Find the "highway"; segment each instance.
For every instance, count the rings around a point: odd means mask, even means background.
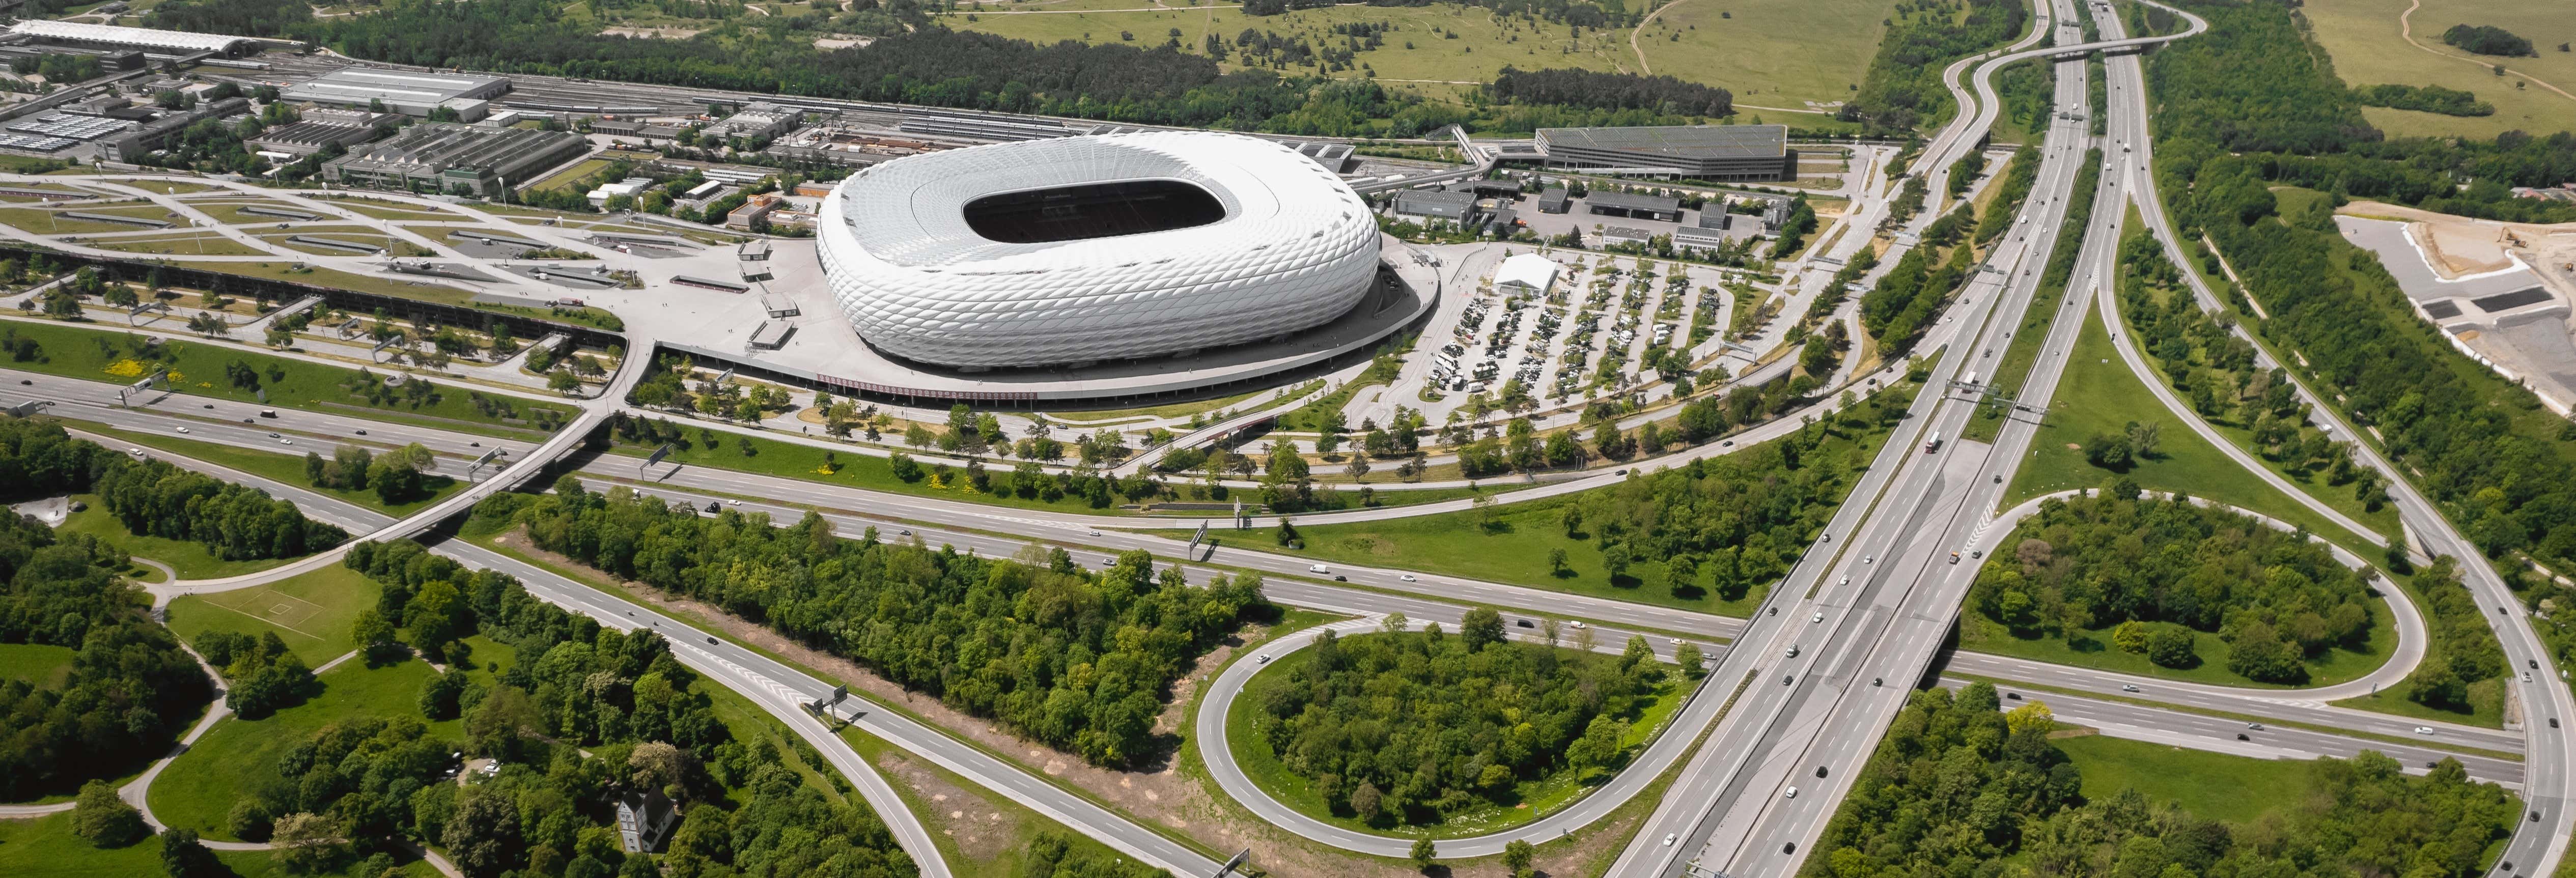
[[[2553,874],[2568,857],[2571,836],[2576,830],[2576,741],[2565,726],[2576,721],[2576,700],[2516,596],[2486,558],[2412,481],[2318,395],[2294,369],[2287,370],[2300,400],[2310,406],[2314,423],[2331,435],[2350,438],[2355,462],[2381,472],[2404,527],[2423,554],[2457,558],[2465,586],[2498,613],[2484,617],[2495,631],[2506,657],[2508,695],[2520,702],[2527,777],[2521,793],[2536,821],[2520,821],[2498,862],[2514,864],[2497,872],[2515,876]],[[2134,137],[2131,150],[2121,156],[2122,173],[2136,177],[2140,214],[2205,308],[2220,308],[2220,300],[2191,265],[2156,194],[2146,93],[2140,61],[2132,55],[2106,59],[2115,113],[2109,122]],[[2106,37],[2123,33],[2123,24],[2106,10],[2097,16]],[[2239,322],[2234,331],[2273,361],[2267,348]],[[2123,356],[2137,370],[2133,340],[2120,333]],[[2143,381],[2160,389],[2161,381],[2142,373]]]

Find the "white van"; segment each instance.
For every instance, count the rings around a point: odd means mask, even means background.
[[[1310,573],[1325,574],[1329,573],[1328,565],[1320,564],[1314,564],[1309,567]]]

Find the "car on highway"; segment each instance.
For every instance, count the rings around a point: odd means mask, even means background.
[[[897,533],[900,536],[909,536],[914,535],[912,531],[908,529],[899,529]]]
[[[281,434],[273,431],[266,434],[270,438],[280,438]]]
[[[291,446],[295,444],[294,440],[290,438],[282,438],[280,440],[281,444]]]
[[[1960,552],[1954,551],[1949,554],[1949,562],[1952,566],[1958,564],[1961,559]]]
[[[2259,722],[2247,723],[2246,729],[2257,731],[2265,730],[2265,727]]]
[[[2135,684],[2124,684],[2120,687],[2123,692],[2136,693],[2141,691]]]
[[[2423,726],[2418,726],[2413,728],[2413,733],[2419,735],[2424,735],[2428,736],[2434,734],[2434,728]]]
[[[714,514],[721,511],[721,505],[714,501],[709,501],[704,510],[709,514]]]
[[[185,426],[179,426],[174,428],[177,433],[186,434],[191,432],[189,428]]]
[[[1314,564],[1309,567],[1309,573],[1324,574],[1329,572],[1327,565],[1319,564]]]
[[[1877,687],[1883,686],[1883,678],[1879,677],[1873,677],[1872,686]]]
[[[1824,615],[1819,611],[1814,613],[1811,619],[1811,623],[1821,623]]]
[[[1586,628],[1586,623],[1580,620],[1573,620],[1568,623],[1570,627],[1579,630]]]
[[[1791,675],[1784,674],[1782,678],[1782,684],[1785,686],[1791,685],[1794,679],[1795,678]]]
[[[1874,556],[1865,555],[1863,560],[1865,564],[1874,564]]]
[[[138,447],[130,447],[125,451],[130,455],[139,457],[145,453]]]
[[[1786,788],[1784,795],[1784,799],[1795,799],[1799,790],[1794,785]]]
[[[1418,580],[1416,576],[1412,574],[1403,574],[1398,578],[1404,582],[1417,582]]]
[[[714,637],[710,636],[706,638],[706,642],[711,645],[718,645],[718,640]]]
[[[1530,619],[1516,619],[1515,623],[1517,627],[1528,628],[1536,627]]]
[[[1786,651],[1786,657],[1793,658],[1797,657],[1801,651],[1800,646],[1792,644]]]
[[[1117,559],[1114,557],[1103,557],[1100,562],[1102,566],[1111,566],[1115,564]]]
[[[1662,845],[1668,847],[1673,846],[1677,839],[1677,835],[1673,833],[1669,833],[1663,838]]]
[[[1102,535],[1100,531],[1094,530],[1090,530],[1087,535],[1090,536],[1097,537]]]
[[[1342,575],[1335,575],[1332,579],[1336,582],[1348,582],[1346,576]]]
[[[368,431],[363,428],[359,428],[354,431],[355,435],[368,435]]]
[[[1270,660],[1271,656],[1265,654],[1261,655],[1257,655],[1254,662],[1258,665],[1265,664]]]

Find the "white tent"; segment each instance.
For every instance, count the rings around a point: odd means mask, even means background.
[[[1495,274],[1495,286],[1498,291],[1541,297],[1549,290],[1560,269],[1559,264],[1548,258],[1532,253],[1523,253],[1506,258]]]

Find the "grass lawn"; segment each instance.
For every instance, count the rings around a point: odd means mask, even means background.
[[[2364,108],[2366,119],[2394,136],[2490,138],[2507,130],[2522,130],[2537,136],[2576,128],[2576,101],[2534,85],[2517,89],[2518,77],[2495,75],[2486,65],[2498,64],[2576,93],[2576,55],[2554,51],[2556,44],[2570,39],[2566,6],[2522,0],[2428,0],[2408,18],[2415,46],[2401,37],[2399,18],[2410,7],[2410,0],[2336,0],[2301,7],[2317,41],[2332,58],[2334,71],[2349,87],[2379,84],[2434,85],[2470,91],[2497,109],[2493,116],[2465,117],[2379,108]],[[2533,41],[2540,57],[2504,58],[2471,55],[2439,41],[2442,31],[2461,23],[2498,26]]]
[[[204,544],[134,534],[104,508],[96,495],[75,495],[74,499],[89,504],[86,510],[70,514],[62,525],[56,528],[57,533],[88,533],[125,550],[128,554],[169,564],[182,579],[216,578],[260,571],[284,564],[294,559],[225,560],[217,558]]]
[[[2408,687],[2403,684],[2386,688],[2372,695],[2332,702],[2338,706],[2398,716],[2490,728],[2503,728],[2503,697],[2504,677],[2470,683],[2468,693],[2472,709],[2467,713],[2425,706],[2410,700],[2404,695]]]
[[[851,451],[845,452],[740,433],[714,432],[718,441],[710,445],[697,431],[690,431],[665,460],[669,463],[746,472],[902,494],[1033,509],[1106,515],[1133,515],[1136,511],[1121,508],[1126,499],[1118,495],[1111,506],[1096,509],[1080,496],[1068,495],[1052,503],[1000,490],[1011,471],[1012,461],[987,461],[996,493],[975,491],[962,464],[952,464],[944,481],[936,475],[931,458],[917,458],[925,473],[918,481],[906,482],[894,476],[887,459]],[[1445,500],[1480,493],[1479,489],[1426,489],[1382,492],[1375,495],[1379,505],[1405,505]],[[1325,501],[1334,509],[1359,507],[1357,490],[1336,490]],[[615,455],[641,459],[655,446],[619,442],[613,449]],[[1187,494],[1181,478],[1166,476],[1164,481]],[[1318,490],[1317,498],[1327,498],[1326,492]]]
[[[1307,816],[1343,828],[1413,837],[1449,838],[1481,835],[1528,823],[1568,806],[1591,788],[1609,780],[1617,772],[1600,769],[1566,770],[1536,781],[1523,781],[1514,790],[1521,801],[1512,807],[1488,807],[1455,815],[1438,824],[1375,829],[1364,823],[1332,814],[1314,791],[1311,779],[1298,775],[1274,755],[1267,738],[1254,728],[1263,694],[1284,679],[1288,670],[1311,660],[1312,651],[1298,651],[1281,658],[1259,672],[1231,704],[1227,719],[1228,746],[1247,776],[1270,795]],[[1626,719],[1632,724],[1626,745],[1633,754],[1665,726],[1692,683],[1668,678],[1653,697],[1641,701]],[[1562,650],[1568,661],[1616,661],[1614,656]]]
[[[2063,286],[2043,286],[2035,292],[2019,326],[2012,330],[2015,334],[1997,360],[1987,361],[1981,355],[1980,362],[1993,362],[1987,380],[1998,397],[2009,399],[2018,396],[2047,336],[2047,329],[2056,317],[2064,291]],[[1981,409],[1963,432],[1962,439],[1991,443],[2003,424],[2004,409],[1988,406]]]
[[[1863,77],[1887,28],[1883,23],[1898,5],[1893,0],[1699,0],[1674,4],[1639,32],[1636,39],[1654,73],[1711,82],[1732,90],[1739,104],[1805,110],[1804,101],[1828,102],[1846,100]],[[1833,118],[1829,115],[1786,114],[1744,109],[1742,113],[1763,115],[1768,122],[1802,126]],[[1641,11],[1655,8],[1652,3],[1633,8]]]
[[[469,218],[461,214],[424,208],[416,209],[398,203],[352,196],[331,196],[318,195],[309,197],[322,198],[334,205],[362,215],[384,219],[412,221],[463,221]]]
[[[260,255],[266,252],[214,233],[198,232],[164,236],[150,236],[91,241],[90,245],[105,249],[139,253],[202,256],[243,255]]]
[[[291,240],[297,237],[342,241],[380,248],[396,255],[417,256],[416,249],[403,242],[397,242],[381,234],[349,231],[319,232],[290,231],[259,235],[261,239],[273,245],[300,252],[329,256],[365,255],[357,252]]]
[[[59,689],[67,683],[75,650],[69,647],[34,644],[0,644],[0,680],[25,680],[40,689]]]
[[[1256,390],[1243,393],[1186,402],[1121,409],[1050,411],[1044,413],[1049,419],[1078,427],[1150,418],[1178,418],[1225,409],[1269,391]]]
[[[2257,818],[2304,799],[2310,783],[2311,762],[2262,759],[2194,750],[2092,734],[2062,737],[2054,741],[2082,773],[2082,795],[2097,801],[2133,787],[2157,805],[2175,801],[2194,814],[2240,826],[2251,825]]]
[[[2120,359],[2095,312],[2088,308],[2086,320],[2042,427],[2033,440],[2031,457],[2019,470],[2004,501],[2007,508],[2035,496],[2068,489],[2097,487],[2120,475],[2087,462],[2079,445],[2097,433],[2119,433],[2130,420],[2161,423],[2160,440],[2155,456],[2135,465],[2124,474],[2146,489],[2181,492],[2246,509],[2300,525],[2368,556],[2375,549],[2264,483],[2174,418]]]
[[[2019,638],[1999,623],[1972,612],[1960,615],[1960,649],[2054,664],[2103,669],[2125,674],[2216,685],[2274,689],[2295,687],[2253,681],[2228,670],[2229,646],[2214,633],[2196,632],[2195,650],[2201,664],[2189,669],[2171,669],[2149,662],[2145,656],[2110,647],[2110,627],[2090,629],[2074,644],[2053,637]],[[2372,636],[2366,649],[2354,650],[2337,647],[2306,663],[2311,678],[2300,687],[2326,686],[2360,677],[2385,664],[2398,641],[2390,612],[2382,601],[2367,604],[2373,620]],[[2002,545],[2018,544],[2020,536],[2007,539]]]
[[[40,235],[127,232],[142,230],[143,226],[59,217],[57,211],[49,209],[8,207],[0,209],[0,223]],[[82,211],[104,213],[113,209],[91,207]]]
[[[280,201],[254,198],[228,198],[223,200],[192,200],[187,203],[195,209],[222,222],[234,225],[271,227],[281,224],[308,226],[309,222],[280,217],[243,213],[242,208],[255,207],[304,213],[316,213],[310,209]]]
[[[566,188],[608,168],[613,162],[600,158],[591,158],[577,163],[526,187],[521,191],[552,191]]]
[[[410,660],[376,669],[354,660],[319,676],[324,691],[307,702],[253,722],[235,716],[223,720],[165,769],[150,789],[150,803],[156,816],[169,825],[191,827],[208,839],[233,840],[224,823],[237,798],[273,772],[276,757],[334,721],[357,716],[417,715],[416,699],[423,683],[436,672],[424,661]],[[429,723],[430,737],[462,738],[462,720]]]
[[[121,849],[99,850],[73,833],[69,812],[28,820],[0,820],[0,873],[21,878],[127,878],[162,875],[159,842],[151,838]],[[277,865],[269,852],[262,851],[215,852],[237,878],[265,878],[292,874]],[[432,878],[439,874],[424,862],[415,861],[405,864],[404,875]],[[354,861],[342,869],[313,878],[376,878],[372,876],[352,876],[347,870],[357,867]]]
[[[425,497],[397,504],[386,504],[372,490],[348,490],[313,486],[306,481],[303,453],[328,451],[320,440],[307,440],[311,445],[299,445],[297,452],[267,452],[169,435],[126,430],[89,422],[65,420],[67,426],[115,438],[119,441],[216,464],[310,490],[400,518],[436,502],[463,485],[452,477],[441,475],[425,476],[424,485],[431,492]],[[442,465],[457,466],[451,459]]]
[[[168,605],[168,628],[190,643],[209,630],[232,631],[257,636],[274,631],[308,666],[319,666],[353,650],[352,625],[360,610],[375,606],[382,589],[378,584],[343,566],[334,565],[257,588],[177,597]]]
[[[416,405],[397,397],[380,406],[351,391],[355,370],[284,358],[215,341],[170,340],[159,344],[158,362],[174,370],[167,384],[184,394],[249,402],[259,399],[253,390],[224,381],[226,366],[239,361],[257,370],[271,406],[340,413],[358,413],[400,421],[415,415],[421,424],[523,438],[544,431],[525,418],[540,408],[568,422],[578,411],[564,404],[513,397],[489,397],[493,403],[506,403],[517,415],[481,412],[473,401],[481,394],[468,388],[432,381],[432,398]],[[128,383],[150,372],[148,363],[135,357],[150,337],[111,329],[16,322],[8,330],[40,344],[39,359],[7,363],[8,368],[111,383]]]
[[[175,263],[186,267],[250,277],[263,278],[456,305],[466,305],[474,294],[469,290],[432,283],[350,273],[328,268],[294,269],[291,263],[189,262],[183,260]]]

